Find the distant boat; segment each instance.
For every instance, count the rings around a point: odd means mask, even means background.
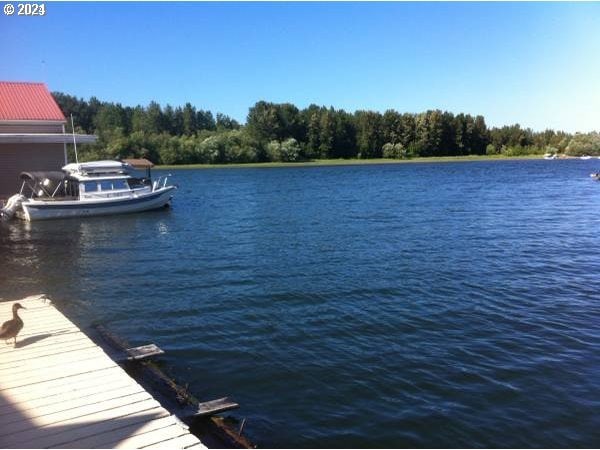
[[[6,206],[0,211],[4,219],[14,216],[29,221],[60,218],[108,215],[138,212],[161,208],[169,204],[176,187],[172,185],[167,185],[167,176],[161,177],[152,183],[150,176],[151,162],[144,160],[147,164],[142,166],[148,170],[147,177],[137,178],[133,176],[134,166],[126,162],[116,161],[99,161],[83,163],[72,163],[63,167],[61,172],[21,172],[23,182],[20,193],[15,195],[8,200]]]
[[[600,181],[600,172],[594,172],[596,173],[591,173],[590,176],[591,177],[595,180]]]
[[[582,160],[587,160],[591,159],[591,156],[585,155],[584,155],[579,158]]]
[[[552,160],[557,159],[557,155],[555,154],[547,153],[542,157],[546,160]]]

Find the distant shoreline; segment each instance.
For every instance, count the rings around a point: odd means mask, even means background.
[[[505,161],[524,160],[543,159],[543,155],[532,155],[508,157],[499,155],[468,155],[466,156],[426,157],[420,157],[408,159],[387,159],[383,158],[365,159],[322,159],[299,162],[274,162],[252,163],[210,164],[193,164],[171,165],[157,165],[156,169],[176,170],[179,169],[202,169],[225,168],[264,168],[287,167],[337,166],[362,165],[393,164],[422,163],[457,162],[482,161]]]

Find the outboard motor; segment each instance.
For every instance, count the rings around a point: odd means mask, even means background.
[[[7,200],[6,204],[0,211],[0,216],[4,221],[10,220],[21,206],[21,203],[27,198],[21,194],[15,194]]]

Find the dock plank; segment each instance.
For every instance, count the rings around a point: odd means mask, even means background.
[[[72,408],[68,408],[68,404],[63,405],[59,411],[52,412],[48,414],[37,417],[29,417],[31,416],[20,417],[16,420],[12,419],[12,422],[4,422],[0,431],[0,438],[4,436],[13,434],[34,428],[43,427],[70,421],[87,421],[86,416],[103,413],[125,407],[129,407],[135,403],[141,403],[146,401],[150,401],[152,406],[160,406],[146,391],[128,396],[115,399],[108,399],[96,402],[95,404],[79,406]]]
[[[35,352],[27,353],[16,353],[12,355],[10,360],[0,362],[0,369],[13,366],[15,363],[35,359],[42,357],[47,357],[84,349],[94,348],[95,344],[91,343],[87,340],[78,340],[64,343],[54,349],[44,349],[43,351],[39,349]]]
[[[46,390],[60,391],[68,389],[72,384],[81,380],[85,380],[90,381],[96,378],[112,375],[114,371],[117,371],[118,366],[110,366],[104,369],[97,370],[90,374],[86,373],[76,374],[69,377],[59,378],[49,380],[45,380],[39,383],[31,384],[25,384],[11,389],[10,391],[0,392],[0,404],[5,404],[2,402],[7,402],[15,404],[22,400],[24,401],[28,400],[28,397],[35,398],[43,395]]]
[[[70,398],[66,398],[61,402],[56,402],[31,408],[28,410],[27,419],[13,415],[2,419],[4,427],[5,425],[19,421],[35,419],[37,423],[43,423],[51,417],[67,411],[71,414],[71,412],[84,415],[86,406],[88,411],[92,407],[94,411],[100,406],[99,403],[113,401],[117,401],[121,400],[128,403],[133,395],[147,393],[147,397],[142,396],[143,400],[151,397],[141,386],[130,385],[104,391],[100,393],[96,390],[95,393],[87,395],[78,395]],[[83,414],[78,412],[84,410]]]
[[[52,303],[36,296],[17,301],[27,309],[18,311],[25,324],[17,339],[17,345],[6,345],[0,340],[0,448],[82,448],[103,447],[126,448],[159,447],[180,448],[192,446],[206,448],[185,426],[165,409],[82,331],[54,307]],[[13,301],[1,301],[0,306],[0,321],[11,319]]]
[[[131,414],[138,412],[147,412],[149,416],[154,413],[158,413],[162,409],[155,400],[147,400],[142,402],[134,403],[120,407],[97,412],[91,415],[83,417],[72,418],[68,420],[57,422],[43,426],[36,426],[18,431],[4,437],[0,437],[0,441],[5,448],[14,445],[21,445],[27,448],[34,448],[45,447],[46,438],[57,435],[64,435],[62,438],[70,437],[75,431],[81,428],[86,428],[98,424],[108,420],[115,419],[122,420]],[[45,443],[41,445],[33,445],[33,441]]]
[[[162,448],[170,448],[169,445],[162,445],[165,442],[183,435],[187,434],[184,429],[176,424],[167,427],[145,433],[135,435],[121,442],[113,442],[109,444],[110,448],[143,448],[155,444],[161,444]]]
[[[67,364],[71,364],[75,361],[80,362],[87,362],[90,360],[96,360],[104,355],[103,351],[97,347],[93,346],[89,348],[80,349],[69,352],[62,352],[53,354],[39,355],[35,358],[24,360],[16,360],[0,366],[0,377],[7,380],[14,374],[21,375],[25,374],[35,376],[39,374],[42,369],[47,372],[49,370],[61,369]]]
[[[47,371],[25,372],[20,377],[18,373],[2,377],[2,383],[0,383],[0,391],[29,384],[35,384],[47,380],[65,378],[77,374],[92,372],[104,368],[116,366],[114,361],[106,360],[100,356],[95,356],[94,358],[83,361],[70,361],[58,367],[49,368]]]
[[[93,385],[86,378],[77,383],[70,383],[67,385],[58,386],[59,389],[49,390],[44,390],[37,393],[37,395],[30,395],[28,399],[24,399],[19,406],[20,410],[24,412],[33,409],[37,411],[41,408],[56,403],[63,403],[68,401],[72,398],[81,398],[94,395],[98,392],[98,379],[94,379]],[[136,385],[127,380],[125,380],[121,377],[115,377],[109,378],[103,377],[101,381],[106,387],[105,392],[109,393],[112,391]],[[15,405],[5,402],[0,405],[0,416],[4,414],[10,413]]]
[[[113,425],[109,421],[101,423],[102,427],[96,427],[91,435],[91,432],[86,433],[86,437],[66,442],[51,443],[48,447],[73,448],[110,448],[112,443],[117,443],[121,442],[119,436],[127,435],[129,437],[170,426],[175,422],[171,416],[156,418],[149,421],[147,416],[137,414],[128,416],[128,425],[122,425],[122,422],[118,421]]]
[[[152,444],[142,447],[147,449],[162,448],[160,449],[169,448],[187,448],[198,443],[194,441],[192,434],[184,434],[168,440]]]
[[[16,348],[13,343],[0,345],[0,355],[7,359],[15,356],[21,353],[32,354],[38,352],[46,351],[45,347],[58,346],[65,343],[83,339],[86,336],[76,330],[43,333],[42,332],[26,336],[18,335]],[[36,343],[36,346],[32,346],[31,343]]]
[[[228,398],[224,396],[224,398],[217,399],[201,403],[198,404],[195,410],[190,413],[191,416],[199,417],[204,416],[213,415],[217,413],[227,411],[233,409],[239,408],[239,405]]]

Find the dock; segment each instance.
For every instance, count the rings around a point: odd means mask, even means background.
[[[25,324],[17,338],[17,346],[0,341],[0,448],[187,448],[200,449],[207,448],[197,437],[190,433],[187,426],[167,410],[100,347],[41,295],[17,301],[26,308],[18,311]],[[15,301],[2,301],[0,305],[0,323],[12,318],[11,306]]]

